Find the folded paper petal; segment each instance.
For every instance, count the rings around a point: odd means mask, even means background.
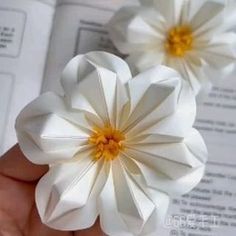
[[[182,194],[187,192],[197,185],[204,173],[207,151],[202,137],[196,130],[192,128],[196,113],[196,107],[195,98],[190,86],[181,79],[181,75],[176,71],[165,66],[156,66],[132,78],[127,64],[122,60],[110,54],[101,52],[93,52],[85,55],[80,55],[69,62],[62,76],[62,81],[65,92],[63,97],[50,93],[43,94],[24,109],[17,119],[16,128],[20,146],[28,159],[37,164],[49,164],[49,171],[39,182],[36,189],[36,203],[42,222],[50,227],[60,230],[73,231],[90,228],[99,216],[102,229],[107,234],[113,236],[141,236],[150,235],[158,231],[164,221],[169,202],[169,195]]]
[[[219,25],[217,25],[223,18],[223,11],[225,7],[223,3],[211,1],[205,1],[199,0],[201,1],[196,1],[193,3],[193,7],[195,7],[195,12],[197,8],[197,12],[194,15],[190,21],[190,24],[194,30],[195,35],[199,36],[200,35],[205,34],[205,32],[208,32],[214,29]]]
[[[154,109],[149,112],[146,116],[139,120],[139,125],[133,127],[133,129],[129,131],[129,135],[133,137],[138,138],[141,143],[155,143],[154,139],[164,135],[167,141],[167,137],[180,139],[185,137],[185,136],[194,123],[196,114],[196,103],[191,90],[188,84],[183,82],[181,87],[176,86],[176,88],[169,94],[167,93],[165,98],[161,104]],[[166,87],[162,89],[162,92],[170,86],[171,89],[171,83],[167,84],[165,80]],[[177,77],[174,77],[168,81],[175,82]],[[143,141],[139,138],[143,137]]]
[[[151,67],[153,67],[159,64],[162,64],[165,59],[165,53],[162,48],[150,48],[150,50],[147,50],[145,54],[144,55],[143,51],[139,52],[140,51],[132,52],[133,53],[129,56],[128,56],[126,60],[127,62],[128,63],[132,65],[132,71],[135,75],[136,74],[140,71],[145,70],[143,69],[148,69]]]
[[[132,80],[128,84],[128,88],[130,99],[130,110],[128,118],[125,122],[124,128],[126,131],[132,129],[133,126],[142,127],[149,124],[155,123],[162,118],[167,115],[174,111],[176,105],[178,92],[177,92],[181,87],[180,83],[179,76],[174,70],[160,66],[155,66],[157,67],[152,68],[137,76]],[[171,101],[165,106],[169,109],[160,111],[162,106],[162,103],[165,103],[169,96],[172,97]],[[135,125],[138,123],[140,125]]]
[[[60,164],[52,167],[50,171],[40,180],[36,190],[36,200],[39,213],[43,222],[58,230],[74,230],[87,228],[93,225],[98,215],[97,202],[97,196],[105,183],[107,176],[102,163],[100,162],[96,163],[91,160],[87,151],[78,156],[78,161],[71,162],[64,164]]]
[[[149,195],[148,194],[148,188],[145,193],[142,188],[127,174],[121,163],[117,159],[117,163],[113,162],[107,182],[100,196],[99,203],[101,211],[100,216],[101,225],[104,232],[110,235],[146,235],[157,228],[158,219],[162,218],[166,213],[169,200],[168,196],[160,192],[156,191]],[[157,211],[161,204],[162,206],[162,211]],[[107,196],[113,196],[109,200]]]
[[[137,51],[141,51],[146,49],[147,47],[150,48],[148,45],[156,42],[162,40],[163,36],[156,31],[155,28],[157,26],[153,27],[149,24],[150,18],[155,22],[161,22],[158,26],[159,28],[163,27],[162,23],[163,18],[155,11],[152,9],[146,8],[142,11],[137,7],[124,7],[118,11],[109,23],[109,28],[114,26],[114,30],[110,32],[112,38],[118,39],[113,42],[122,52],[126,54],[130,52]]]
[[[38,98],[27,106],[20,114],[16,122],[17,134],[20,146],[26,157],[35,164],[50,164],[59,161],[71,159],[87,142],[87,138],[90,132],[88,128],[89,126],[83,113],[75,113],[71,111],[68,111],[65,103],[62,98],[51,93],[46,93]]]
[[[132,77],[130,71],[129,67],[127,65],[123,60],[116,56],[105,52],[101,52],[97,51],[98,52],[90,52],[84,55],[79,55],[73,58],[67,65],[64,70],[62,74],[62,80],[61,78],[62,85],[67,96],[70,97],[70,94],[76,84],[85,79],[88,75],[100,68],[101,69],[105,69],[112,72],[116,74],[119,79],[124,83],[126,83]]]
[[[202,57],[205,62],[211,65],[216,68],[222,68],[234,62],[235,58],[236,35],[235,33],[224,33],[219,36],[212,38],[212,40],[203,48],[198,51],[199,56]]]

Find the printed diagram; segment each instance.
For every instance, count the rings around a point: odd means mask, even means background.
[[[20,53],[21,48],[23,39],[24,31],[26,20],[26,15],[23,11],[19,11],[8,9],[6,9],[0,8],[0,57],[18,57]]]
[[[120,53],[119,53],[109,38],[108,32],[104,29],[103,25],[92,22],[87,22],[81,21],[80,24],[77,35],[76,46],[74,53],[74,55],[88,53],[86,52],[97,50],[101,50],[113,53],[119,56],[123,57],[125,56]]]

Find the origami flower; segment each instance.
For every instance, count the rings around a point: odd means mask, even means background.
[[[224,77],[228,69],[235,61],[235,50],[236,34],[227,30],[225,18],[227,18],[224,13],[229,11],[225,9],[227,4],[214,1],[206,0],[140,0],[141,6],[125,7],[118,11],[112,19],[109,25],[110,36],[114,43],[121,52],[125,54],[129,54],[127,61],[132,65],[135,71],[141,71],[158,64],[166,65],[175,69],[180,73],[185,80],[189,81],[196,95],[203,84],[208,86],[211,72],[216,70]]]
[[[50,170],[40,181],[36,190],[36,201],[39,213],[43,222],[53,228],[64,230],[76,230],[91,227],[99,215],[102,229],[109,235],[146,235],[157,230],[158,225],[162,223],[168,207],[169,195],[186,193],[192,189],[202,178],[207,155],[206,148],[200,135],[192,126],[195,116],[195,99],[189,86],[182,82],[177,72],[164,66],[157,66],[131,79],[131,74],[127,64],[121,59],[105,52],[92,52],[85,55],[80,55],[71,60],[64,70],[62,77],[62,83],[65,93],[63,97],[50,93],[42,95],[30,104],[22,111],[17,120],[16,127],[20,146],[28,159],[37,164],[50,164]]]

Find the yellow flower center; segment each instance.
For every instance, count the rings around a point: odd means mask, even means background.
[[[170,29],[170,30],[167,35],[167,38],[165,44],[165,48],[167,52],[168,53],[173,56],[178,57],[183,57],[186,53],[186,52],[191,50],[193,47],[193,39],[194,41],[192,29],[188,26],[184,25],[181,26],[176,26]]]
[[[100,128],[96,128],[93,130],[93,134],[90,136],[89,141],[90,144],[94,145],[94,150],[92,154],[94,158],[94,160],[99,160],[100,158],[104,158],[104,160],[109,161],[113,160],[118,156],[120,152],[124,147],[122,143],[125,139],[125,137],[120,131],[115,129],[109,125],[101,129]]]

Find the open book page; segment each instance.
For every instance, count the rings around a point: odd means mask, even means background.
[[[47,55],[48,46],[54,12],[55,0],[45,0],[41,1],[37,0],[1,0],[0,3],[0,115],[0,154],[9,149],[16,141],[14,125],[16,117],[22,108],[40,93],[43,77],[45,63]]]
[[[169,235],[178,236],[220,236],[224,235],[231,236],[235,236],[236,228],[236,155],[236,89],[236,79],[232,76],[231,78],[225,79],[215,84],[212,91],[204,97],[198,106],[198,113],[195,125],[205,138],[209,151],[209,163],[208,163],[205,177],[200,184],[190,193],[182,197],[173,199],[166,221],[165,228],[159,234],[165,236]],[[52,35],[43,89],[44,91],[51,90],[62,92],[59,81],[61,72],[68,61],[74,56],[80,53],[85,53],[92,50],[105,50],[119,54],[110,41],[106,30],[104,26],[117,9],[123,4],[135,4],[135,1],[115,1],[105,0],[101,1],[91,0],[86,2],[77,0],[71,1],[62,1],[58,3],[55,16],[55,23]]]

